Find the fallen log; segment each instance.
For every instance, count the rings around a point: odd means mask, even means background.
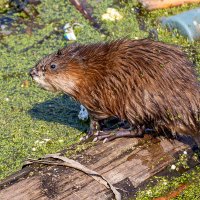
[[[134,197],[136,189],[142,184],[157,173],[167,169],[175,161],[177,154],[184,150],[191,151],[191,147],[187,144],[185,144],[176,140],[170,141],[166,139],[159,140],[146,137],[142,139],[130,138],[123,138],[110,142],[104,144],[100,142],[97,144],[72,158],[88,168],[97,172],[107,179],[110,183],[114,185],[121,194],[123,199]],[[96,181],[91,177],[77,170],[60,166],[52,166],[40,164],[33,164],[26,166],[19,172],[6,179],[0,183],[1,192],[0,193],[1,200],[6,200],[10,199],[15,200],[34,200],[38,199],[42,200],[51,199],[62,200],[60,199],[71,200],[105,200],[114,198],[112,191]],[[192,162],[189,163],[194,167],[198,163]]]
[[[178,6],[189,3],[196,3],[200,2],[200,0],[138,0],[143,6],[145,8],[148,10],[153,10],[157,9],[168,8]]]

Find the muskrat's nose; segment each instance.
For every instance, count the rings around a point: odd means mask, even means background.
[[[36,68],[32,68],[29,72],[29,74],[33,79],[34,76],[38,76],[38,70]]]

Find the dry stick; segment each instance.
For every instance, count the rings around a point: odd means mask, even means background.
[[[39,163],[43,164],[58,165],[65,166],[77,169],[77,170],[81,171],[90,176],[91,176],[97,181],[102,184],[107,188],[110,188],[114,194],[116,200],[121,200],[121,195],[111,183],[104,177],[98,173],[92,170],[91,170],[83,165],[76,161],[63,156],[59,156],[58,154],[51,154],[47,155],[43,158],[52,158],[62,160],[64,163],[55,162],[43,160],[37,160],[29,159],[26,163],[25,165],[33,163]]]
[[[75,6],[78,11],[88,20],[93,23],[95,22],[94,18],[92,18],[90,14],[84,9],[81,3],[77,0],[70,0],[71,4]]]
[[[85,1],[81,3],[77,0],[70,0],[71,4],[75,6],[75,7],[85,18],[86,19],[90,21],[91,25],[101,33],[107,35],[109,34],[106,30],[101,28],[101,26],[94,17],[92,17],[90,13],[86,10],[86,7],[92,7],[86,2],[88,1],[84,0]]]

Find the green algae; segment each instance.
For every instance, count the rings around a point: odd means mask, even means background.
[[[2,13],[6,12],[9,8],[9,0],[1,0],[0,5],[0,13]]]
[[[136,6],[136,1],[130,1],[125,3],[117,4],[116,1],[108,0],[97,2],[89,1],[94,8],[94,15],[100,23],[102,28],[106,30],[107,34],[102,33],[94,29],[68,1],[60,0],[53,0],[50,5],[48,0],[44,0],[37,8],[40,14],[33,22],[36,26],[31,26],[31,34],[27,34],[26,30],[30,25],[30,20],[26,18],[23,23],[14,24],[16,28],[12,35],[5,36],[0,44],[0,113],[0,153],[0,179],[20,169],[24,160],[30,157],[37,158],[45,154],[57,152],[69,147],[73,144],[77,143],[87,127],[87,123],[82,123],[78,118],[79,104],[68,97],[64,95],[50,93],[39,88],[33,83],[28,75],[29,69],[34,66],[39,59],[48,54],[70,43],[63,38],[63,26],[67,23],[79,23],[83,26],[75,28],[75,33],[77,37],[77,42],[84,43],[108,40],[124,37],[137,39],[147,37],[150,29],[155,29],[158,33],[159,40],[165,42],[183,46],[190,56],[196,63],[196,68],[200,73],[200,42],[189,43],[186,39],[181,36],[176,36],[164,29],[160,26],[157,19],[163,16],[173,15],[186,10],[199,6],[199,4],[195,4],[169,9],[153,11],[152,13],[144,12],[143,18],[147,27],[145,31],[139,29],[138,22],[134,10]],[[118,21],[110,21],[102,20],[102,16],[106,11],[108,7],[114,7],[124,17]],[[155,188],[150,195],[138,194],[138,199],[149,199],[161,195],[169,189],[159,189]],[[79,152],[86,147],[80,145],[73,153]],[[194,193],[198,190],[188,188],[188,195]],[[178,187],[179,180],[176,186],[175,182],[173,187]],[[172,184],[167,181],[168,185]]]
[[[181,185],[185,185],[186,187],[185,188],[180,194],[173,198],[172,197],[169,199],[184,200],[198,200],[200,197],[199,189],[200,183],[200,170],[199,166],[195,168],[189,173],[184,173],[180,176],[175,178],[163,177],[153,177],[155,178],[151,180],[151,183],[147,186],[145,190],[137,192],[136,198],[134,199],[139,200],[151,200],[155,198],[164,197],[166,197],[162,199],[166,199],[167,196],[168,198],[170,193],[176,191]],[[156,181],[156,186],[151,186],[153,183],[154,185]]]
[[[89,24],[68,2],[60,1],[56,1],[50,6],[48,1],[44,1],[37,8],[41,15],[33,22],[43,26],[43,28],[33,28],[31,35],[23,31],[27,28],[27,24],[18,24],[18,30],[13,35],[5,36],[0,46],[0,102],[0,122],[1,126],[0,133],[0,178],[3,178],[17,170],[22,166],[23,161],[29,157],[37,157],[49,153],[57,152],[77,142],[82,132],[86,130],[87,124],[83,124],[78,118],[79,105],[63,95],[50,93],[39,88],[32,82],[28,74],[29,69],[33,67],[40,58],[68,44],[63,37],[62,27],[68,22],[80,22],[85,26],[83,30],[79,30],[79,36],[85,43],[100,37],[100,34],[92,28]],[[60,33],[50,34],[56,29],[60,30]],[[49,34],[50,38],[42,40]],[[23,85],[24,80],[29,84]],[[83,39],[83,31],[85,34]],[[43,41],[40,43],[37,41]]]

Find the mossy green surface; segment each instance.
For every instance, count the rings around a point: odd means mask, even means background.
[[[68,97],[61,94],[54,94],[43,90],[39,88],[33,83],[28,75],[29,69],[33,67],[40,58],[70,43],[64,39],[62,27],[67,23],[79,23],[83,26],[76,27],[75,32],[78,42],[82,43],[95,42],[125,37],[137,39],[147,37],[149,30],[155,28],[158,32],[159,41],[180,45],[185,47],[192,59],[195,57],[198,72],[200,69],[200,42],[189,43],[185,38],[179,36],[175,36],[162,28],[157,21],[159,17],[171,15],[199,6],[198,4],[188,5],[176,8],[154,11],[150,13],[145,12],[143,17],[148,31],[140,31],[134,10],[137,1],[131,1],[127,3],[122,3],[119,5],[116,1],[108,0],[100,1],[98,4],[91,0],[89,1],[94,8],[93,12],[96,17],[108,34],[106,35],[95,30],[68,1],[60,0],[52,0],[50,4],[48,0],[43,0],[37,8],[40,14],[33,20],[32,26],[28,18],[23,19],[23,23],[19,23],[13,24],[14,29],[11,35],[3,37],[0,44],[0,114],[0,179],[4,178],[8,175],[20,169],[23,161],[30,157],[36,158],[48,153],[54,153],[62,150],[79,141],[80,137],[88,125],[78,120],[79,105]],[[119,11],[123,18],[118,21],[108,21],[102,20],[102,16],[108,7],[113,7]],[[29,26],[33,27],[30,34],[27,30]],[[191,51],[195,49],[195,56]],[[46,39],[43,38],[49,35],[51,36]],[[14,15],[16,18],[20,15]],[[152,199],[146,197],[144,199]],[[41,39],[42,42],[38,43]]]
[[[195,154],[192,156],[187,154],[187,151],[183,151],[185,152],[179,154],[179,158],[175,163],[170,166],[168,166],[166,170],[168,170],[168,176],[156,176],[152,177],[145,189],[141,190],[141,189],[136,193],[135,198],[137,200],[149,200],[156,199],[163,200],[171,199],[186,200],[190,200],[188,199],[196,200],[200,199],[199,185],[200,183],[200,167],[198,166],[197,166],[191,170],[190,168],[189,170],[189,162],[198,160],[198,156],[199,155]],[[183,171],[187,171],[188,172],[183,172]]]
[[[57,152],[78,141],[81,133],[86,130],[86,125],[78,120],[79,105],[69,98],[60,94],[54,94],[43,90],[33,83],[28,75],[29,69],[33,67],[40,58],[68,44],[63,37],[62,27],[68,22],[80,22],[84,28],[80,29],[77,35],[79,41],[85,42],[94,41],[101,37],[99,33],[93,29],[83,17],[68,2],[60,1],[55,1],[49,4],[49,1],[42,1],[41,5],[37,7],[40,14],[34,21],[35,24],[43,25],[43,28],[38,28],[33,26],[32,35],[25,33],[27,25],[23,24],[16,24],[17,28],[13,34],[4,38],[0,44],[0,102],[0,122],[1,126],[0,131],[0,177],[1,179],[19,169],[26,158],[31,157],[38,157],[48,153]],[[40,44],[36,43],[56,29],[58,29],[58,34],[52,34],[52,36]],[[30,46],[29,50],[25,49]]]
[[[0,13],[3,13],[7,11],[9,6],[8,7],[9,1],[10,0],[1,0],[0,3]]]

